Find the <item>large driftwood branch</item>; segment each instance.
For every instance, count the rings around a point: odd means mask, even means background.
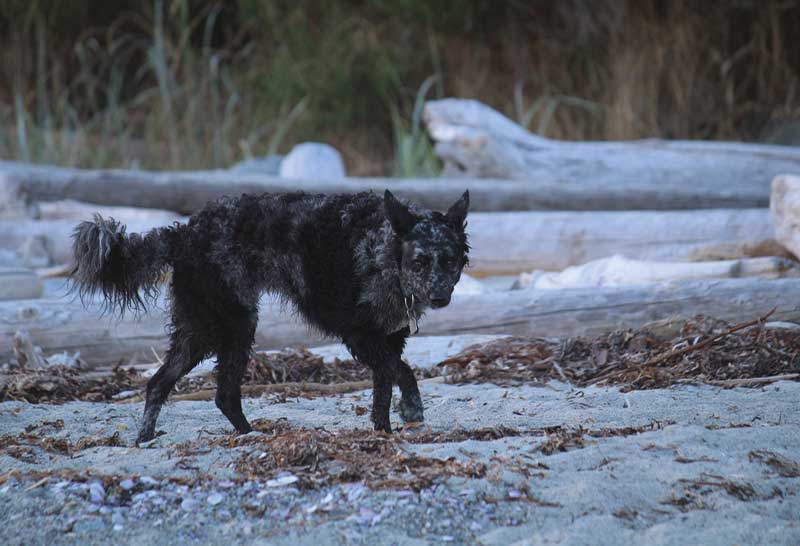
[[[753,167],[735,175],[725,165],[740,163],[736,150],[710,157],[704,150],[713,148],[712,144],[671,144],[669,158],[700,157],[720,170],[720,174],[709,177],[699,170],[660,175],[657,167],[650,176],[646,150],[658,144],[649,143],[609,144],[610,149],[580,151],[564,157],[560,171],[546,162],[531,170],[529,175],[520,180],[428,178],[424,179],[359,178],[304,180],[288,180],[275,177],[229,171],[159,172],[124,170],[86,170],[39,166],[10,162],[0,162],[0,197],[4,187],[13,187],[29,200],[50,201],[69,199],[104,205],[169,209],[186,215],[202,207],[205,203],[222,195],[303,190],[323,193],[373,191],[382,193],[387,187],[400,196],[437,210],[446,210],[466,189],[470,190],[472,211],[532,210],[594,210],[732,208],[767,207],[769,194],[769,180],[775,171],[799,170],[793,159],[774,161],[775,165],[754,177]],[[599,162],[592,154],[613,157],[618,154],[642,158],[639,174],[616,172],[613,165]],[[765,161],[751,153],[748,157],[759,166]],[[766,157],[772,158],[775,153],[765,150]]]
[[[638,259],[679,261],[721,259],[779,254],[783,250],[770,240],[772,227],[767,209],[721,209],[700,211],[539,212],[470,213],[468,230],[472,249],[470,274],[481,276],[492,274],[514,274],[535,269],[554,271],[616,254]],[[0,248],[15,249],[35,236],[47,237],[52,257],[57,264],[71,261],[71,234],[77,220],[0,221]],[[145,231],[170,222],[173,218],[156,216],[126,222],[128,233]]]
[[[455,296],[449,307],[429,313],[421,322],[422,333],[428,335],[479,333],[546,336],[594,335],[619,328],[638,327],[651,322],[692,317],[700,313],[738,323],[762,315],[776,307],[773,320],[800,321],[800,279],[761,280],[755,279],[686,282],[628,288],[600,288],[551,291],[519,291],[468,296]],[[0,302],[0,362],[11,359],[12,336],[19,330],[26,330],[35,344],[43,348],[45,355],[55,352],[80,351],[82,359],[91,364],[104,365],[129,357],[152,360],[152,349],[162,351],[166,348],[165,313],[157,310],[138,321],[128,317],[121,321],[100,317],[97,308],[86,310],[78,302],[68,303],[62,300],[39,300],[20,302]],[[265,349],[314,344],[321,340],[289,313],[281,312],[277,304],[262,305],[256,339],[257,347]]]
[[[700,208],[710,206],[733,206],[740,207],[767,206],[771,179],[777,175],[788,172],[800,172],[800,148],[728,142],[675,141],[649,140],[621,142],[575,142],[550,140],[531,133],[486,105],[473,100],[445,99],[426,103],[423,120],[436,144],[436,152],[444,160],[449,174],[459,174],[472,178],[479,177],[558,182],[560,186],[592,195],[609,191],[609,199],[630,191],[632,196],[649,193],[650,205],[642,208],[666,208],[665,203],[671,203],[671,208]]]

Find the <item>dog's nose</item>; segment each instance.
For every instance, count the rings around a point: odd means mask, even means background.
[[[433,308],[440,308],[445,306],[449,304],[450,300],[450,296],[438,295],[431,298],[431,304]]]

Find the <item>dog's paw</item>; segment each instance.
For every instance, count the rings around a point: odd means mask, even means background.
[[[424,422],[424,417],[422,401],[418,395],[414,397],[406,398],[402,398],[398,405],[398,408],[401,419],[406,423],[413,422]]]
[[[135,444],[138,447],[146,448],[151,446],[154,440],[158,437],[167,434],[163,431],[147,430],[140,430],[136,439]]]

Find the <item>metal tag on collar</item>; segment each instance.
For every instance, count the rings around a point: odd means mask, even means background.
[[[411,301],[411,305],[409,307],[408,298],[404,296],[404,302],[408,320],[409,320],[409,325],[410,335],[416,335],[419,331],[418,321],[414,309],[414,296],[413,293],[410,297]],[[415,331],[411,332],[412,322],[414,330]]]

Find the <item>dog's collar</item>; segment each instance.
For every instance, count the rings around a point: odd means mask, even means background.
[[[404,300],[405,308],[406,312],[409,323],[409,327],[410,335],[416,335],[419,331],[418,319],[414,305],[415,303],[413,294],[409,297],[404,296]],[[413,325],[414,331],[411,333],[412,323]],[[410,306],[409,303],[409,298],[410,300]]]

